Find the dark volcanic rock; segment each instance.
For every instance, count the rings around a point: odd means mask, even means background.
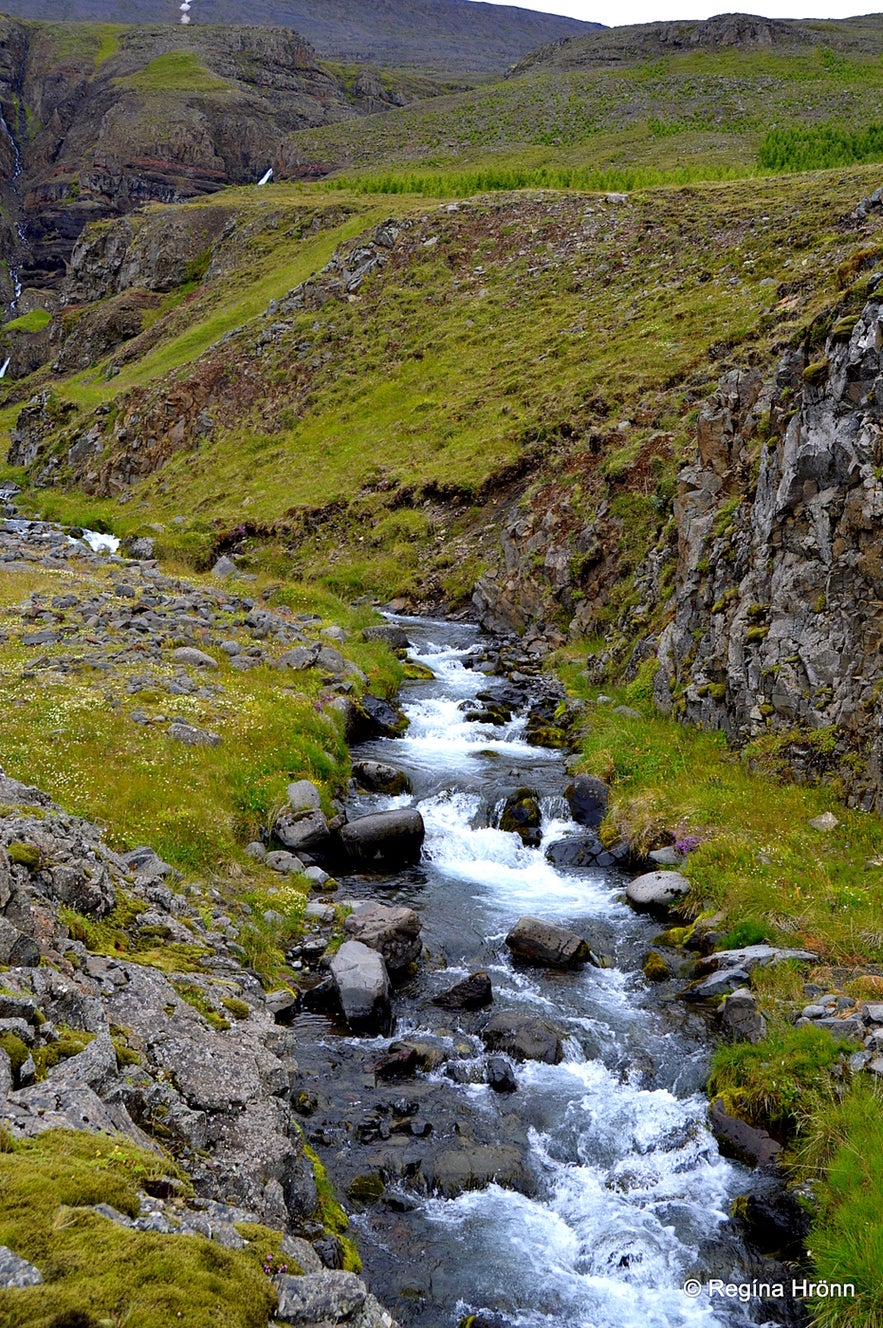
[[[371,792],[378,792],[394,796],[410,791],[411,785],[408,776],[403,772],[388,764],[372,760],[353,761],[352,771],[354,779],[359,786]]]
[[[493,997],[491,979],[485,971],[478,971],[465,978],[446,991],[433,998],[433,1004],[449,1010],[476,1010],[492,1003]]]
[[[714,1100],[709,1108],[709,1122],[722,1154],[751,1166],[766,1167],[775,1162],[782,1150],[781,1145],[766,1132],[758,1129],[739,1119],[728,1114],[720,1100]]]
[[[342,1011],[350,1027],[356,1032],[375,1033],[387,1031],[391,1021],[388,978],[383,958],[377,951],[357,941],[346,941],[331,960],[331,974],[337,990]]]
[[[529,788],[520,788],[507,798],[499,819],[499,828],[504,831],[517,833],[527,847],[538,847],[541,841],[541,811],[536,793]]]
[[[606,784],[596,777],[588,775],[578,775],[566,789],[565,794],[573,819],[579,824],[595,829],[600,825],[607,811],[609,792]]]

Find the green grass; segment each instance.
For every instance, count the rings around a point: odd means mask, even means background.
[[[854,1284],[855,1296],[840,1300],[817,1298],[810,1304],[814,1328],[850,1328],[859,1323],[865,1328],[879,1328],[883,1323],[883,1292],[879,1276],[883,1258],[883,1222],[878,1201],[883,1180],[883,1096],[872,1078],[857,1077],[843,1096],[831,1095],[826,1102],[818,1104],[801,1146],[791,1152],[791,1169],[800,1180],[812,1179],[814,1221],[808,1241],[813,1279]]]
[[[153,95],[172,93],[199,94],[231,91],[231,86],[227,81],[212,74],[192,51],[173,50],[156,57],[137,73],[115,80],[118,84],[139,92]]]
[[[127,696],[123,683],[133,666],[122,666],[110,689],[105,675],[86,668],[75,675],[48,674],[37,689],[23,674],[32,656],[12,637],[0,645],[2,704],[10,709],[0,737],[0,758],[8,773],[43,787],[70,811],[110,825],[115,840],[129,844],[148,843],[183,872],[218,871],[233,860],[249,869],[239,850],[284,803],[285,785],[293,778],[309,778],[332,791],[346,778],[348,759],[340,714],[326,706],[318,679],[309,672],[287,681],[269,666],[242,673],[223,665],[215,678],[224,684],[224,693],[210,701],[191,697],[174,697],[173,712],[222,735],[218,749],[192,748],[170,741],[162,729],[133,723],[128,714],[135,707],[150,713],[168,712],[171,698],[152,690]],[[393,690],[401,676],[400,666],[383,644],[354,641],[347,648],[379,692]],[[15,605],[39,586],[46,594],[62,593],[76,583],[69,574],[7,573],[0,584],[6,605]],[[314,600],[308,590],[291,586],[278,593],[301,606],[318,605],[346,624],[360,625],[372,620],[370,611],[349,609],[324,591]],[[57,742],[58,731],[66,733],[64,745]],[[11,619],[17,637],[21,620]]]
[[[0,326],[0,334],[15,332],[38,333],[51,323],[51,314],[45,309],[39,308],[33,310],[27,314],[18,317]]]
[[[277,1302],[275,1290],[261,1269],[257,1247],[234,1253],[201,1237],[184,1237],[132,1231],[90,1211],[92,1206],[104,1202],[133,1217],[139,1214],[138,1187],[147,1178],[180,1177],[175,1165],[160,1156],[142,1152],[125,1141],[101,1135],[52,1130],[33,1140],[14,1142],[5,1134],[0,1159],[0,1241],[40,1268],[45,1280],[42,1286],[0,1292],[0,1328],[48,1328],[84,1315],[83,1322],[136,1325],[140,1328],[164,1328],[179,1320],[194,1328],[264,1328]]]

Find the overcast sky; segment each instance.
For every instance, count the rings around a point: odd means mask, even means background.
[[[781,18],[838,18],[883,11],[883,0],[864,5],[846,0],[796,0],[792,3],[769,0],[742,4],[718,0],[717,4],[694,0],[621,0],[613,4],[600,0],[529,0],[490,0],[490,3],[514,4],[518,7],[565,15],[610,26],[682,18],[705,18],[715,14],[734,12],[749,13]]]

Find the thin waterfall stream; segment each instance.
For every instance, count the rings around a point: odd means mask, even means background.
[[[468,721],[477,693],[500,682],[476,667],[482,639],[474,626],[398,618],[408,631],[414,660],[432,669],[435,680],[406,683],[402,698],[409,725],[402,737],[362,744],[353,755],[388,762],[409,775],[412,792],[396,797],[365,795],[352,799],[350,816],[416,804],[427,826],[421,864],[389,876],[348,877],[337,898],[409,905],[419,912],[429,957],[395,994],[396,1026],[392,1038],[352,1037],[331,1015],[305,1014],[297,1021],[299,1069],[310,1085],[303,1129],[339,1187],[358,1197],[372,1176],[386,1186],[377,1202],[355,1203],[352,1220],[370,1284],[407,1328],[453,1328],[472,1313],[483,1323],[521,1328],[656,1328],[800,1321],[736,1300],[684,1293],[689,1278],[745,1281],[764,1263],[744,1245],[729,1215],[734,1198],[765,1184],[755,1173],[722,1158],[706,1123],[705,1081],[709,1051],[706,1022],[679,999],[662,1001],[642,976],[641,961],[660,925],[633,913],[623,901],[624,878],[617,873],[556,867],[546,855],[550,845],[576,831],[563,794],[568,778],[562,753],[528,744],[523,714],[502,725]],[[440,1009],[432,998],[477,968],[490,974],[495,996],[489,1013],[509,1010],[543,1017],[560,1030],[565,1056],[557,1066],[530,1060],[512,1066],[516,1091],[498,1094],[486,1083],[488,1054],[479,1035],[484,1015]],[[523,913],[571,928],[612,954],[613,966],[564,972],[514,967],[502,938]],[[542,807],[542,843],[534,849],[494,826],[502,798],[523,785],[536,791]],[[405,1081],[381,1082],[373,1072],[378,1058],[403,1037],[422,1051],[423,1069]]]

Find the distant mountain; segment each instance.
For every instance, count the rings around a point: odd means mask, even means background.
[[[243,24],[293,28],[325,58],[401,68],[417,67],[454,72],[501,72],[534,49],[570,37],[580,37],[603,26],[524,9],[465,0],[253,0],[246,6],[238,0],[193,0],[189,12],[191,24]],[[4,13],[33,20],[81,20],[131,24],[180,23],[179,0],[4,0]]]

